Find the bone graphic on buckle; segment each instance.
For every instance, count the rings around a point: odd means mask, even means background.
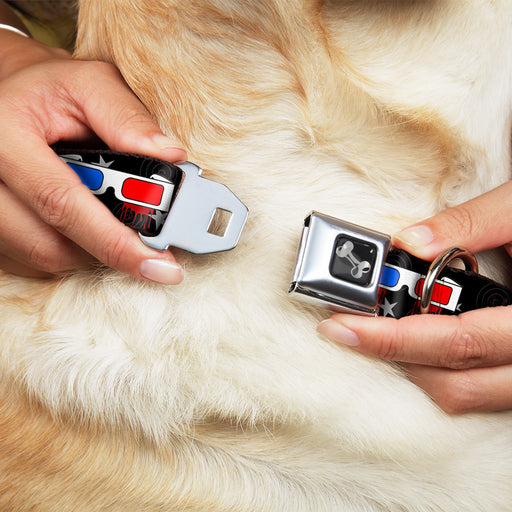
[[[347,240],[340,246],[336,248],[336,253],[338,257],[345,259],[353,266],[350,272],[353,277],[357,279],[361,278],[363,274],[368,273],[371,269],[371,264],[367,261],[362,261],[357,258],[357,256],[353,253],[354,245],[351,241]]]

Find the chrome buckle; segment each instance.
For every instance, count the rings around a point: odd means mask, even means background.
[[[202,170],[192,162],[181,162],[174,164],[183,171],[183,177],[164,224],[159,234],[155,236],[139,235],[145,244],[157,250],[165,250],[170,246],[177,247],[196,254],[203,254],[230,250],[236,246],[248,215],[248,209],[229,188],[222,184],[205,178],[201,176]],[[213,219],[218,209],[231,214],[223,234],[219,235],[209,231]]]
[[[317,212],[313,212],[306,217],[298,251],[294,273],[288,293],[294,298],[316,305],[321,305],[337,312],[345,312],[373,316],[378,315],[379,285],[391,240],[388,235],[368,229]]]

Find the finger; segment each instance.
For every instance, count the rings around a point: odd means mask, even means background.
[[[398,319],[381,317],[371,318],[338,314],[319,324],[318,331],[335,342],[353,347],[357,351],[384,359],[446,368],[459,369],[512,363],[512,307],[497,307],[471,311],[457,316],[439,315],[415,315]]]
[[[87,252],[108,266],[138,277],[168,284],[176,284],[182,281],[183,271],[169,251],[159,252],[145,246],[135,232],[118,221],[106,207],[81,182],[77,175],[39,138],[26,133],[25,144],[31,148],[31,152],[23,151],[16,137],[7,136],[7,147],[14,148],[18,158],[14,161],[4,154],[2,171],[6,185],[48,225],[73,241]]]
[[[13,269],[15,262],[22,271],[13,272],[28,276],[27,267],[35,270],[30,275],[39,275],[36,270],[46,275],[90,266],[93,257],[87,253],[41,220],[36,214],[25,206],[20,199],[13,195],[5,185],[0,182],[0,217],[2,221],[0,225],[0,253],[5,259],[4,264],[0,266],[5,269]]]
[[[25,277],[50,278],[52,274],[38,270],[11,259],[1,254],[0,255],[0,277],[4,271],[5,272]]]
[[[158,125],[141,102],[129,88],[116,68],[106,63],[92,62],[86,63],[82,62],[74,81],[81,85],[72,91],[73,98],[83,107],[84,123],[90,127],[112,150],[141,154],[172,162],[186,159],[186,153],[179,142],[164,135]],[[91,76],[101,77],[101,88],[102,94],[97,94],[98,83],[90,80]]]
[[[393,242],[396,246],[412,252],[419,257],[427,260],[431,260],[448,248],[455,246],[460,246],[466,248],[472,252],[477,252],[510,243],[512,239],[512,226],[510,222],[512,215],[512,180],[503,185],[461,205],[446,210],[395,235]]]
[[[512,409],[512,365],[506,365],[494,367],[477,368],[466,370],[454,370],[417,365],[404,365],[410,379],[421,388],[445,411],[452,414],[461,414],[471,412],[485,412]]]

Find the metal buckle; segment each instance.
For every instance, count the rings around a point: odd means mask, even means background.
[[[169,246],[178,247],[193,253],[200,254],[218,252],[233,249],[237,244],[248,215],[248,209],[229,188],[222,184],[205,178],[201,176],[202,170],[192,162],[180,162],[175,165],[183,171],[183,177],[176,195],[160,233],[156,236],[148,236],[140,235],[143,242],[147,245],[158,250],[166,250]],[[222,210],[231,214],[224,233],[220,236],[209,231],[210,226],[217,210]]]
[[[388,235],[368,229],[313,211],[305,220],[293,277],[288,293],[294,298],[317,305],[321,305],[337,312],[346,312],[374,316],[378,314],[379,286],[391,240]]]

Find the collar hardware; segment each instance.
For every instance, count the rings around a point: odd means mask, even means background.
[[[335,311],[357,313],[370,316],[376,315],[379,307],[379,285],[385,261],[390,245],[390,236],[371,230],[313,211],[305,220],[299,247],[294,273],[289,292],[292,297],[313,304],[326,306]]]
[[[183,177],[164,224],[159,234],[155,236],[140,235],[143,242],[150,247],[160,250],[165,250],[170,246],[177,247],[196,254],[212,253],[233,249],[237,244],[248,215],[248,209],[229,188],[222,184],[205,178],[201,176],[202,170],[196,165],[190,162],[181,162],[176,164],[183,172]],[[210,229],[213,220],[219,210],[231,214],[221,235]]]

